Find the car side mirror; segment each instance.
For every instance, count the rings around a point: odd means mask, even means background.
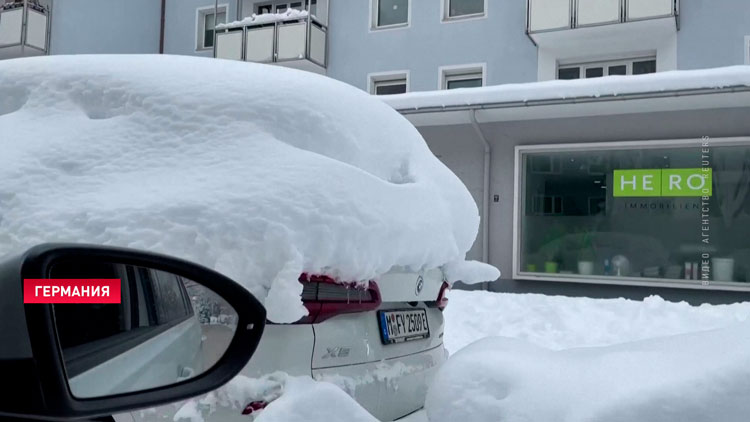
[[[7,384],[0,395],[0,417],[71,418],[97,417],[181,400],[216,389],[230,380],[245,366],[256,349],[264,329],[266,314],[264,307],[242,286],[213,270],[176,258],[121,248],[72,244],[47,244],[34,247],[23,254],[0,263],[0,373]]]

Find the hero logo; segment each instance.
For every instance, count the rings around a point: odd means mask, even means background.
[[[327,348],[327,352],[321,359],[336,358],[341,358],[348,357],[350,353],[350,348],[340,347],[336,347],[332,348]]]
[[[418,297],[422,291],[424,286],[424,282],[422,276],[419,276],[417,280],[415,291],[415,293]]]

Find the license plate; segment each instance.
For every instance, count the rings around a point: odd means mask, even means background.
[[[378,316],[381,333],[381,337],[383,344],[391,344],[421,339],[429,338],[429,327],[426,312],[423,308],[416,310],[401,310],[379,311]]]

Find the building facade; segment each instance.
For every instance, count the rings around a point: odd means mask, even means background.
[[[750,96],[742,69],[732,70],[727,85],[717,89],[703,80],[726,78],[723,72],[701,74],[700,69],[750,64],[750,2],[741,0],[296,0],[0,0],[0,59],[40,54],[151,53],[192,55],[278,64],[321,73],[377,95],[406,94],[383,98],[413,122],[436,155],[462,179],[480,207],[483,226],[469,257],[497,265],[504,277],[487,287],[504,291],[639,297],[654,293],[687,300],[732,301],[750,294],[750,200]],[[616,86],[602,93],[578,93],[567,83],[551,88],[544,81],[652,74],[638,81],[629,95],[618,95]],[[660,71],[695,70],[688,83],[676,87],[658,78]],[[431,95],[428,91],[459,92],[452,89],[498,86],[495,91],[475,90],[472,96]],[[700,155],[705,138],[710,140],[712,159],[707,167]],[[703,222],[709,222],[713,244],[701,244]],[[696,178],[706,166],[713,179]],[[709,203],[707,216],[701,217],[702,199]],[[709,194],[697,187],[699,181],[709,183]]]

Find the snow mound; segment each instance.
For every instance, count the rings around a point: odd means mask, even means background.
[[[265,409],[260,409],[243,418],[255,422],[304,422],[315,421],[338,422],[377,422],[377,420],[364,409],[350,396],[337,386],[328,382],[316,381],[309,377],[292,377],[281,371],[258,378],[249,378],[241,375],[232,379],[229,383],[201,398],[189,400],[181,405],[172,420],[176,422],[203,422],[207,420],[235,420],[249,402],[267,402]]]
[[[452,290],[448,294],[449,304],[445,310],[445,347],[451,354],[481,338],[497,336],[516,338],[546,348],[557,350],[579,347],[604,346],[678,334],[722,328],[741,322],[750,321],[750,303],[739,303],[728,305],[708,305],[692,306],[685,302],[669,302],[658,296],[651,296],[641,301],[622,299],[600,299],[548,296],[537,294],[515,294]]]
[[[382,101],[346,84],[313,73],[259,64],[177,56],[56,56],[0,61],[0,256],[44,242],[86,242],[144,249],[177,256],[209,266],[240,282],[267,305],[271,321],[293,322],[306,314],[297,277],[302,272],[325,274],[344,280],[373,280],[396,265],[418,270],[463,260],[477,234],[479,219],[477,206],[461,181],[432,154],[415,127]]]
[[[507,422],[538,421],[585,422],[655,422],[670,421],[693,422],[746,422],[750,409],[747,393],[750,389],[750,323],[740,323],[724,329],[686,334],[598,348],[586,348],[552,351],[521,340],[498,337],[483,339],[459,351],[446,362],[428,391],[425,407],[430,422],[455,421],[502,421]]]

